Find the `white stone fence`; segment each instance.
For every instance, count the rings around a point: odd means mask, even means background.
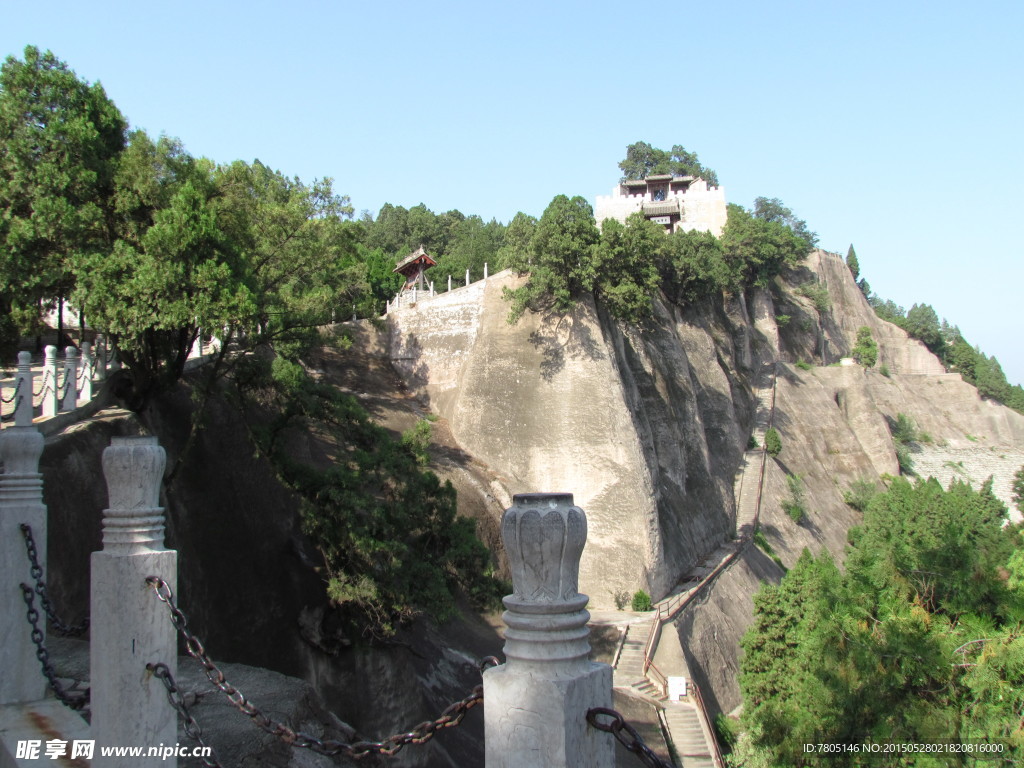
[[[102,512],[102,550],[91,554],[90,641],[91,724],[46,695],[46,681],[39,669],[45,656],[45,624],[34,632],[26,620],[26,604],[38,582],[31,570],[20,528],[28,525],[38,546],[37,558],[45,581],[47,524],[38,464],[44,441],[36,426],[19,424],[0,433],[0,455],[5,471],[0,477],[0,768],[29,765],[31,747],[37,757],[65,757],[70,765],[176,768],[178,758],[165,750],[147,757],[103,755],[102,747],[178,745],[177,710],[169,703],[164,681],[177,675],[177,630],[182,633],[191,656],[206,657],[199,642],[187,633],[183,615],[173,614],[164,603],[176,587],[177,553],[164,547],[165,511],[158,506],[166,455],[154,437],[114,438],[102,456],[110,506]],[[517,494],[500,524],[513,578],[513,594],[505,598],[505,663],[485,670],[482,685],[456,706],[466,709],[484,699],[486,767],[612,768],[615,763],[613,732],[621,741],[635,734],[612,708],[612,671],[608,665],[589,661],[587,596],[578,593],[578,567],[587,536],[587,517],[567,493]],[[212,680],[238,709],[266,725],[257,702],[249,702],[221,676]],[[333,744],[336,753],[357,746],[318,741],[277,722],[272,730],[292,745]],[[400,734],[372,747],[378,753],[409,734]],[[447,726],[448,709],[435,723],[434,731]],[[651,753],[651,767],[670,768]],[[90,753],[74,752],[91,743]],[[34,590],[42,598],[45,585]]]
[[[59,413],[71,411],[90,402],[107,375],[120,367],[115,355],[108,351],[102,336],[97,336],[95,348],[89,341],[82,341],[81,349],[71,346],[65,347],[63,359],[59,359],[56,346],[45,346],[42,365],[33,366],[31,354],[26,351],[19,352],[16,374],[11,378],[0,380],[0,413],[5,421],[13,421],[22,427],[38,418],[51,418]]]
[[[466,269],[463,285],[457,285],[453,290],[453,276],[447,275],[447,292],[435,291],[435,283],[431,280],[426,289],[420,289],[415,286],[409,289],[404,289],[398,292],[395,297],[386,303],[385,315],[405,308],[410,308],[431,300],[441,295],[464,288],[468,287],[472,284],[470,280],[470,270]],[[483,268],[483,283],[489,279],[489,268],[486,262]]]

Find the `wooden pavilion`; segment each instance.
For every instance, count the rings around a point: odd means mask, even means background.
[[[407,280],[402,290],[409,290],[416,286],[423,291],[427,288],[424,275],[427,268],[436,265],[436,261],[428,254],[427,254],[422,245],[415,251],[400,261],[392,272],[401,273]]]

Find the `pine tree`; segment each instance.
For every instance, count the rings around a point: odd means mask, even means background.
[[[846,263],[856,281],[859,277],[859,263],[852,243],[849,247],[846,259]]]

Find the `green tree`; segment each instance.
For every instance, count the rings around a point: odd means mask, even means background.
[[[791,209],[782,204],[781,200],[774,198],[757,197],[754,202],[753,216],[764,221],[782,224],[807,243],[808,250],[816,246],[818,239],[817,234],[808,230],[806,221],[796,218]]]
[[[660,275],[658,268],[659,254],[665,245],[665,234],[660,226],[649,221],[639,212],[628,217],[625,225],[611,219],[604,222],[598,247],[594,251],[595,295],[604,307],[615,317],[632,322],[637,322],[650,315],[652,310],[652,296],[660,286]]]
[[[805,259],[811,248],[808,242],[783,223],[756,217],[739,205],[729,204],[727,223],[721,238],[725,260],[735,275],[734,284],[740,286],[765,286],[786,267],[796,266]]]
[[[720,294],[731,287],[735,276],[726,261],[722,241],[709,232],[678,230],[666,238],[661,265],[663,286],[667,294],[678,303],[694,303],[703,299]]]
[[[289,178],[255,160],[251,165],[240,161],[218,168],[213,176],[216,191],[215,208],[218,223],[244,271],[243,280],[256,308],[252,317],[237,318],[231,330],[245,332],[249,345],[269,342],[330,321],[333,309],[347,315],[367,294],[366,268],[354,259],[355,241],[351,229],[341,224],[353,214],[348,198],[334,194],[331,179],[316,180],[309,186],[297,178]]]
[[[107,253],[111,247],[111,204],[115,163],[125,144],[126,121],[98,83],[89,85],[52,54],[30,46],[24,50],[24,61],[9,56],[0,70],[0,308],[0,346],[13,342],[19,333],[36,329],[41,310],[67,297],[74,285],[74,260],[86,254]]]
[[[95,325],[109,335],[131,376],[132,392],[128,399],[132,408],[142,409],[154,392],[180,379],[188,354],[203,328],[209,333],[237,326],[240,318],[256,316],[256,302],[245,280],[245,267],[218,219],[214,201],[218,196],[212,162],[191,158],[177,141],[163,137],[156,144],[142,131],[135,131],[120,161],[116,178],[117,237],[111,253],[91,252],[78,259],[76,302],[90,313]]]
[[[517,259],[510,266],[521,273],[530,273],[527,283],[515,289],[504,288],[504,297],[511,302],[509,322],[515,323],[527,309],[535,311],[551,310],[562,314],[573,308],[582,293],[593,289],[595,279],[594,266],[594,250],[600,238],[590,205],[584,198],[577,196],[571,199],[564,195],[557,195],[545,210],[536,228],[526,260]]]
[[[1013,500],[1019,511],[1024,512],[1024,466],[1015,473],[1012,486],[1013,496]]]
[[[655,148],[645,142],[637,142],[628,146],[626,158],[618,164],[623,173],[622,181],[641,179],[653,174],[671,174],[679,176],[695,176],[703,179],[711,186],[718,186],[717,173],[701,165],[696,154],[687,151],[680,145],[674,145],[670,152]]]
[[[872,336],[870,328],[866,326],[863,326],[858,329],[855,346],[852,351],[852,355],[859,364],[867,368],[873,367],[877,361],[879,352],[878,346]]]
[[[401,206],[394,206],[389,203],[384,203],[375,219],[366,223],[366,244],[369,249],[379,249],[383,252],[393,257],[407,255],[407,245],[410,240],[409,211]]]
[[[745,734],[735,750],[740,763],[752,765],[816,766],[818,758],[801,753],[803,743],[855,744],[901,740],[932,743],[981,739],[1003,746],[1002,758],[1018,763],[1024,747],[1020,720],[1024,705],[1024,642],[1019,627],[1024,608],[1012,574],[1024,551],[1021,531],[1002,527],[1004,509],[987,486],[978,491],[956,482],[946,492],[934,481],[914,485],[897,478],[887,491],[874,495],[866,508],[863,525],[852,530],[843,575],[826,554],[814,559],[805,553],[777,587],[767,584],[755,598],[755,619],[743,642],[740,683],[744,698],[743,723]],[[853,752],[830,755],[830,763],[847,766],[868,764]]]
[[[945,357],[945,350],[938,317],[933,308],[926,304],[914,304],[907,313],[904,328],[910,336],[921,341],[928,349],[941,358]]]
[[[495,220],[485,223],[479,216],[470,215],[452,227],[447,250],[438,259],[438,267],[432,271],[439,276],[452,275],[456,281],[463,279],[465,272],[469,270],[471,282],[482,278],[485,263],[493,273],[498,252],[504,238],[505,227]]]
[[[518,211],[506,228],[502,245],[497,254],[495,267],[496,271],[512,267],[514,265],[529,265],[530,256],[529,247],[537,228],[538,220],[534,217]]]
[[[855,281],[858,280],[860,274],[859,263],[853,244],[850,244],[846,258],[846,263]]]
[[[773,457],[778,456],[782,449],[782,444],[780,434],[776,428],[771,427],[765,432],[764,443],[766,452]]]

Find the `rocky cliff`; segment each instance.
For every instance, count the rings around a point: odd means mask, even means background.
[[[389,355],[412,393],[444,417],[459,445],[494,473],[490,491],[500,499],[518,491],[570,490],[589,514],[591,532],[581,571],[581,588],[598,608],[641,587],[662,598],[696,569],[702,559],[735,534],[734,484],[753,424],[756,387],[774,372],[777,379],[774,424],[782,435],[783,451],[766,465],[759,528],[784,564],[791,565],[805,547],[842,558],[848,530],[860,516],[843,502],[843,493],[854,480],[899,472],[888,424],[901,413],[911,416],[932,441],[915,447],[917,464],[946,482],[954,476],[984,481],[986,470],[996,472],[996,488],[1007,502],[1009,475],[1024,462],[1024,416],[982,398],[906,332],[876,317],[839,255],[816,250],[803,265],[766,288],[683,308],[657,301],[653,320],[640,329],[616,322],[586,300],[568,317],[529,314],[510,326],[501,289],[518,284],[508,272],[389,315]],[[752,615],[752,596],[764,579],[780,579],[782,572],[762,551],[751,547],[664,636],[677,640],[659,651],[659,665],[687,671],[703,684],[713,709],[729,711],[740,703],[737,682],[739,643]],[[838,363],[850,353],[859,327],[868,326],[880,349],[879,366],[873,370]],[[781,508],[789,493],[787,475],[800,475],[806,489],[808,517],[798,526]],[[817,307],[801,286],[824,286],[829,300]],[[793,364],[800,360],[815,363],[808,370]]]
[[[433,468],[457,486],[461,513],[471,515],[501,564],[497,522],[512,493],[543,490],[570,491],[590,515],[590,536],[582,564],[581,587],[595,607],[606,607],[641,587],[662,598],[687,579],[704,559],[736,534],[735,483],[755,420],[757,388],[776,375],[775,423],[784,449],[765,469],[759,529],[785,565],[791,564],[805,547],[842,556],[848,528],[860,519],[841,499],[852,480],[898,471],[887,420],[908,413],[932,439],[914,455],[919,468],[982,480],[989,469],[998,473],[997,489],[1006,487],[1005,474],[1024,463],[1024,417],[985,400],[902,330],[876,319],[839,256],[816,251],[805,266],[766,288],[684,307],[656,301],[653,320],[639,328],[617,322],[586,299],[567,317],[529,314],[510,326],[502,290],[519,279],[508,273],[394,311],[383,323],[344,324],[355,340],[347,352],[327,345],[309,363],[318,376],[357,396],[373,415],[397,434],[431,411],[441,418],[434,423]],[[106,413],[49,441],[44,456],[54,596],[73,620],[85,604],[89,551],[99,546],[99,512],[106,503],[98,468],[100,452],[112,434],[156,433],[168,450],[171,465],[184,456],[167,494],[169,543],[182,551],[181,593],[190,618],[216,657],[296,675],[312,682],[334,712],[364,735],[379,736],[434,715],[465,692],[474,674],[469,659],[500,650],[495,630],[466,612],[466,621],[438,629],[419,629],[391,649],[365,650],[336,633],[326,615],[317,558],[297,529],[295,499],[273,482],[272,471],[252,450],[229,407],[217,407],[197,443],[183,455],[189,398],[185,391],[163,401],[143,423],[126,413]],[[752,597],[763,580],[781,578],[781,569],[761,550],[751,546],[663,634],[657,662],[665,671],[693,675],[714,710],[731,711],[738,703],[739,640],[751,620]],[[479,750],[480,723],[471,721],[442,744],[409,754],[401,764],[472,765]],[[870,327],[891,375],[832,363],[849,354],[859,326]],[[789,475],[802,476],[810,514],[799,526],[782,511]],[[815,281],[826,287],[831,306],[820,311],[796,288]],[[318,451],[313,438],[295,449],[313,455]],[[815,363],[808,371],[792,364],[801,359]]]

